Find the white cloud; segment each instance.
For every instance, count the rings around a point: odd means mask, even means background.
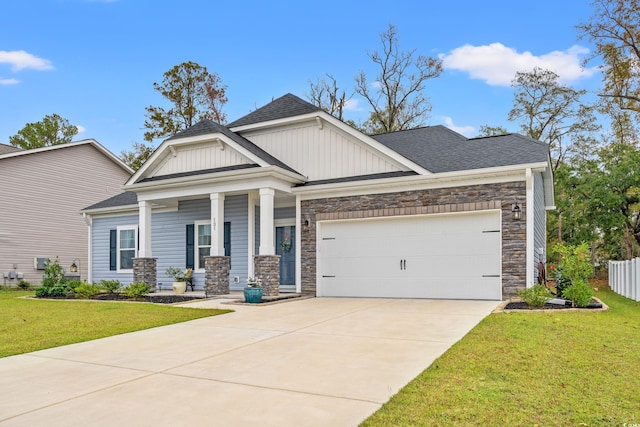
[[[472,126],[458,126],[454,125],[452,118],[447,116],[442,116],[442,121],[446,127],[467,137],[471,137],[475,135],[476,129]]]
[[[447,55],[440,54],[445,69],[457,70],[466,72],[474,79],[484,80],[487,84],[495,86],[509,86],[517,71],[529,72],[535,67],[551,70],[560,76],[560,81],[567,83],[592,76],[596,71],[596,67],[584,69],[581,65],[581,57],[588,53],[589,49],[576,45],[564,51],[553,51],[549,53],[537,56],[527,51],[521,53],[500,43],[479,46],[465,45],[454,49]]]
[[[23,69],[50,70],[54,68],[49,60],[43,59],[29,53],[23,50],[17,51],[4,51],[0,50],[0,64],[11,64],[12,71],[19,71]]]
[[[346,101],[344,106],[344,110],[347,111],[356,111],[356,112],[365,110],[359,105],[359,100],[357,99],[353,99],[353,98]]]
[[[0,78],[0,85],[11,85],[18,84],[19,82],[19,80],[12,78],[8,78],[6,79]]]
[[[76,129],[77,128],[79,134],[85,133],[86,129],[85,127],[80,125],[76,125]]]

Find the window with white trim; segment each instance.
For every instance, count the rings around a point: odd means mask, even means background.
[[[133,258],[137,256],[137,242],[138,240],[137,235],[138,229],[137,225],[133,225],[129,226],[121,226],[117,227],[117,271],[133,271]]]
[[[211,246],[211,225],[210,221],[203,221],[199,222],[195,222],[194,233],[195,231],[195,238],[194,240],[196,245],[195,252],[197,254],[194,266],[196,270],[204,270],[205,266],[204,256],[210,256]]]

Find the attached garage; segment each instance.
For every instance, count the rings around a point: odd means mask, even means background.
[[[501,300],[501,218],[498,209],[480,212],[409,216],[374,219],[323,221],[318,224],[318,296],[463,299]]]

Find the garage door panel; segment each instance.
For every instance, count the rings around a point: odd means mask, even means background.
[[[319,296],[355,296],[423,298],[501,299],[500,216],[498,210],[479,213],[403,217],[390,219],[360,220],[321,223],[318,248]]]

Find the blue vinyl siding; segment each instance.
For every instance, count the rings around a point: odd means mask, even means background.
[[[94,217],[91,228],[92,232],[92,246],[91,250],[92,256],[92,278],[93,282],[98,282],[101,280],[118,280],[126,285],[131,284],[133,277],[133,273],[119,273],[114,270],[110,270],[110,230],[113,230],[120,226],[138,225],[138,214],[133,215]]]
[[[178,211],[156,212],[152,214],[152,256],[157,259],[157,281],[163,289],[171,289],[172,279],[164,273],[169,266],[186,268],[186,226],[195,222],[210,220],[210,199],[180,201]],[[246,195],[225,197],[224,222],[231,222],[231,257],[230,288],[241,289],[246,282],[248,267],[248,199]],[[119,273],[109,270],[109,238],[110,230],[122,225],[138,224],[138,214],[137,215],[94,217],[92,231],[93,281],[97,282],[104,279],[121,281],[125,285],[132,282],[132,273]],[[204,273],[194,272],[194,283],[197,289],[204,289]],[[233,279],[237,275],[240,283],[235,284]]]

